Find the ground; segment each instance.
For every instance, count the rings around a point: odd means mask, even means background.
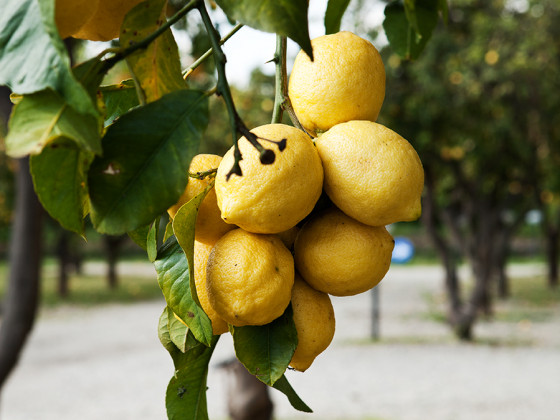
[[[370,292],[354,297],[333,299],[338,327],[333,343],[306,373],[288,372],[288,379],[301,397],[316,413],[308,415],[294,411],[282,393],[272,390],[276,419],[447,420],[552,420],[558,418],[560,406],[560,312],[556,306],[544,320],[512,322],[481,322],[475,331],[478,341],[474,344],[462,344],[453,339],[448,327],[429,316],[442,289],[442,272],[437,266],[413,267],[393,266],[380,286],[381,305],[380,342],[370,340],[372,296]],[[43,311],[17,369],[5,387],[0,406],[0,417],[7,420],[75,420],[165,419],[164,392],[172,371],[171,360],[157,339],[157,321],[164,305],[162,300],[136,304],[83,308],[66,306]],[[208,402],[210,419],[226,419],[226,374],[217,364],[233,356],[230,335],[221,338],[211,363],[208,385]],[[542,270],[541,266],[519,265],[510,267],[511,275],[529,275]],[[119,271],[141,275],[151,273],[152,267],[120,264]],[[85,269],[93,271],[103,267],[88,265]]]

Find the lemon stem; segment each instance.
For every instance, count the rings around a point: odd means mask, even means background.
[[[238,144],[238,140],[237,136],[239,132],[260,152],[260,160],[262,164],[270,164],[274,162],[275,158],[274,152],[270,149],[266,149],[259,143],[255,134],[251,133],[239,116],[235,107],[225,70],[226,58],[220,44],[220,36],[213,24],[206,8],[204,1],[198,1],[196,6],[201,16],[202,20],[211,42],[213,54],[218,74],[217,91],[216,93],[224,99],[228,112],[231,131],[234,143],[234,163],[226,178],[227,180],[232,175],[242,176],[240,164],[242,157]]]
[[[284,105],[286,98],[287,85],[286,62],[286,54],[287,40],[286,36],[276,35],[276,48],[274,60],[276,66],[275,79],[275,98],[272,119],[271,123],[281,123],[283,117]]]
[[[183,79],[187,79],[189,75],[209,57],[212,55],[213,50],[214,49],[210,48],[186,69],[183,73]],[[244,25],[238,22],[230,32],[220,39],[220,45],[222,45],[241,29]]]
[[[290,119],[295,127],[305,132],[305,130],[299,121],[292,106],[288,93],[288,80],[286,66],[286,60],[287,38],[283,36],[277,35],[276,40],[276,48],[275,55],[273,60],[276,64],[275,83],[275,98],[272,119],[272,123],[281,123],[284,111],[288,113]]]

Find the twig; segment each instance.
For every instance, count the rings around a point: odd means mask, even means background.
[[[128,46],[116,50],[115,55],[105,60],[105,65],[110,68],[119,61],[130,55],[136,51],[150,46],[148,45],[155,40],[174,24],[189,12],[195,8],[196,8],[200,0],[192,0],[188,3],[170,18],[160,27],[155,31],[141,40]]]
[[[225,70],[226,57],[220,45],[220,37],[211,20],[203,1],[198,1],[196,6],[200,14],[211,42],[218,75],[217,90],[217,94],[223,97],[228,111],[231,131],[234,143],[234,164],[230,171],[226,176],[226,180],[232,175],[242,176],[242,171],[240,165],[242,157],[238,144],[237,134],[240,133],[260,152],[260,160],[262,164],[272,164],[275,159],[275,155],[273,151],[265,148],[259,143],[255,134],[251,133],[239,116],[235,107]],[[282,147],[283,142],[285,148],[285,140],[278,142],[273,142]]]
[[[286,59],[287,38],[285,36],[277,35],[276,38],[276,49],[274,58],[275,66],[275,98],[272,119],[271,123],[281,123],[283,116],[284,106],[287,88]]]
[[[210,48],[186,69],[183,73],[183,79],[187,79],[190,74],[203,62],[211,55],[214,49]],[[222,45],[245,25],[238,23],[227,35],[220,39],[220,45]]]

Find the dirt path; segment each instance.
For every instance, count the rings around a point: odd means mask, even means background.
[[[477,336],[507,345],[460,345],[453,340],[447,327],[431,321],[422,315],[426,310],[425,294],[437,292],[441,286],[441,271],[435,267],[415,267],[411,269],[394,266],[380,288],[382,311],[381,333],[384,339],[381,343],[369,342],[371,301],[371,293],[349,298],[333,299],[337,320],[337,330],[333,344],[306,373],[288,372],[288,378],[298,393],[316,412],[312,415],[300,414],[293,410],[283,395],[273,391],[277,418],[289,419],[478,420],[555,420],[560,409],[560,313],[547,323],[524,325],[492,323],[480,324],[476,331]],[[157,340],[156,327],[163,301],[129,305],[113,305],[95,309],[63,308],[42,314],[19,366],[5,388],[0,406],[0,419],[5,420],[120,420],[124,419],[147,420],[165,419],[164,392],[172,371],[171,361]],[[225,419],[225,373],[215,366],[232,355],[230,336],[223,336],[211,363],[208,397],[211,420]],[[525,274],[541,268],[531,266],[511,267],[513,274]],[[147,268],[124,266],[118,267],[124,271],[138,270],[140,276]]]

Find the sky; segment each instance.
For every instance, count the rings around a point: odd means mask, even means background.
[[[275,51],[275,35],[255,30],[244,26],[240,31],[227,41],[223,48],[227,57],[226,72],[229,82],[240,87],[247,86],[252,69],[259,67],[267,74],[274,74],[274,64],[266,62],[272,59]],[[310,35],[312,39],[325,33],[323,20],[327,4],[327,0],[310,0],[309,25]],[[367,3],[365,20],[370,27],[380,25],[383,19],[383,12],[384,4],[376,0],[374,1],[368,0]],[[215,22],[219,22],[222,35],[227,34],[231,27],[221,12],[217,10],[212,16]],[[289,69],[300,47],[292,41],[288,39],[287,64]],[[341,30],[353,30],[352,23],[343,20]],[[379,44],[384,43],[383,38],[379,38]],[[364,36],[366,34],[356,34]]]
[[[266,63],[274,57],[276,39],[274,34],[258,31],[248,27],[244,27],[225,43],[223,48],[227,57],[226,72],[229,83],[242,88],[247,87],[252,70],[257,67],[267,74],[274,74],[274,63]],[[310,0],[310,6],[308,15],[310,35],[312,39],[325,34],[323,20],[328,0]],[[362,17],[367,26],[371,28],[382,25],[384,4],[379,0],[363,0]],[[191,47],[189,35],[184,31],[174,31],[174,35],[181,54],[183,69],[195,60],[189,54]],[[218,9],[210,12],[213,22],[218,25],[222,36],[226,35],[232,28],[222,11]],[[108,47],[109,43],[89,42],[85,50],[85,56],[94,56]],[[299,51],[299,45],[288,39],[287,60],[288,72],[296,55]],[[349,30],[354,31],[354,24],[348,19],[343,19],[341,30]],[[386,43],[383,33],[374,43],[378,49]],[[188,19],[201,19],[194,12],[188,15]],[[350,0],[350,8],[358,0]],[[367,34],[356,33],[361,37]]]

